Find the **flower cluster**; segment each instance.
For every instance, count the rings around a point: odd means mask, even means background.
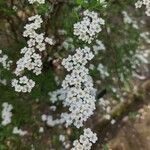
[[[44,4],[45,2],[45,0],[28,0],[30,4],[32,4],[36,2],[40,4]]]
[[[4,54],[3,56],[2,51],[1,49],[0,51],[0,64],[2,64],[3,68],[7,69],[8,70],[9,70],[12,63],[12,61],[10,60],[8,60],[8,56]]]
[[[63,59],[62,63],[67,70],[72,72],[69,76],[68,74],[62,84],[63,88],[55,91],[53,92],[49,92],[51,102],[54,103],[58,101],[62,101],[62,102],[65,107],[68,106],[71,113],[62,113],[61,115],[61,119],[59,119],[53,120],[52,116],[47,116],[43,115],[42,120],[47,122],[48,125],[53,126],[57,124],[66,123],[66,126],[71,125],[72,123],[78,128],[82,126],[83,126],[83,122],[85,121],[92,115],[95,108],[95,91],[96,91],[93,87],[93,82],[90,76],[89,75],[89,70],[84,66],[87,64],[88,60],[91,60],[94,56],[90,49],[91,48],[85,47],[82,49],[80,48],[76,49],[76,52],[73,56],[69,55],[69,57],[65,59]]]
[[[32,88],[35,86],[35,82],[33,80],[29,79],[25,76],[21,77],[20,76],[19,80],[15,79],[12,80],[12,87],[14,87],[16,92],[21,92],[26,93],[27,92],[31,92]]]
[[[79,22],[74,24],[74,35],[78,36],[79,39],[83,41],[88,42],[90,44],[92,41],[102,29],[101,30],[101,26],[105,24],[105,21],[101,18],[99,18],[97,13],[92,11],[91,13],[89,10],[87,10],[83,12],[83,16],[84,16],[83,20]]]
[[[63,58],[62,64],[67,70],[68,71],[72,71],[77,70],[83,67],[83,69],[86,64],[87,64],[88,60],[91,60],[94,56],[92,52],[89,47],[85,47],[82,49],[80,48],[76,49],[76,52],[73,56],[69,55],[68,58],[64,59]]]
[[[37,15],[33,16],[28,18],[29,24],[28,23],[25,27],[25,31],[23,32],[23,36],[30,39],[27,42],[27,47],[22,48],[20,53],[23,54],[23,57],[18,60],[16,64],[17,64],[17,66],[15,72],[16,76],[21,76],[25,69],[26,69],[30,71],[34,71],[32,72],[37,75],[41,74],[42,66],[42,60],[40,53],[45,50],[46,50],[46,43],[50,45],[53,45],[54,43],[52,39],[47,37],[45,38],[43,33],[38,34],[36,31],[36,30],[40,28],[43,21],[42,20],[41,16]],[[26,92],[30,92],[32,88],[33,88],[35,84],[34,81],[29,80],[32,86],[29,87],[28,85],[24,85],[22,88],[24,89],[20,89],[21,85],[19,87],[18,83],[21,81],[16,81],[17,79],[16,79],[14,80],[13,81],[13,86],[15,87],[15,91],[19,92],[23,91]],[[26,78],[25,81],[21,84],[25,84],[28,82]],[[14,84],[14,81],[17,82],[17,84]],[[19,79],[19,80],[23,80],[21,79]]]
[[[65,101],[63,101],[64,106],[68,106],[71,113],[62,113],[62,117],[66,122],[66,126],[71,125],[72,123],[78,128],[82,126],[83,126],[83,122],[85,121],[92,115],[95,108],[95,90],[93,87],[93,82],[90,76],[89,75],[89,70],[84,66],[87,64],[88,60],[91,60],[94,56],[93,54],[88,47],[84,47],[83,49],[80,48],[76,49],[76,53],[73,56],[69,55],[69,57],[65,59],[63,59],[62,63],[67,70],[72,72],[69,76],[68,74],[62,84],[63,89],[67,91],[67,95],[66,96]]]
[[[14,127],[13,130],[13,134],[17,134],[21,136],[23,136],[27,134],[27,131],[22,131],[24,130],[17,128],[19,127]]]
[[[74,146],[71,150],[90,150],[93,142],[94,144],[97,140],[97,136],[96,133],[93,133],[90,128],[86,128],[88,129],[84,129],[84,133],[82,136],[81,134],[79,140],[75,140],[73,143],[73,147]]]
[[[145,12],[147,16],[150,16],[150,0],[138,0],[135,4],[136,9],[137,8],[141,8],[143,4],[144,5],[146,6],[146,11]]]
[[[12,114],[11,110],[12,112],[13,106],[12,105],[7,103],[8,102],[4,102],[2,105],[3,109],[2,110],[2,120],[1,124],[4,126],[5,126],[10,123],[11,123]]]
[[[27,41],[28,47],[26,47],[22,48],[20,53],[25,55],[17,61],[17,67],[15,71],[15,73],[17,76],[21,74],[26,67],[29,70],[33,70],[33,74],[34,73],[37,75],[41,74],[42,66],[42,62],[40,54],[36,53],[39,52],[41,52],[45,50],[46,50],[46,43],[53,45],[53,41],[52,39],[47,37],[45,38],[43,33],[38,34],[35,30],[39,29],[40,28],[43,21],[42,22],[41,16],[37,15],[31,17],[29,17],[28,20],[30,23],[25,26],[25,30],[23,34],[24,37],[29,37],[29,40]]]
[[[64,107],[68,107],[69,111],[70,112],[66,112],[62,113],[60,119],[53,120],[53,117],[49,115],[42,115],[42,120],[44,121],[51,126],[53,126],[59,124],[65,123],[66,127],[72,124],[78,128],[82,127],[84,122],[92,115],[95,109],[95,102],[96,90],[93,86],[93,81],[90,75],[89,74],[89,70],[86,66],[89,60],[90,62],[94,56],[94,55],[92,51],[89,47],[85,46],[83,47],[85,48],[79,48],[75,49],[75,54],[71,55],[70,54],[67,58],[63,59],[62,64],[70,74],[67,75],[62,83],[62,88],[56,91],[52,92],[49,93],[51,102],[54,103],[58,101],[61,101]],[[74,25],[74,34],[78,36],[79,39],[86,42],[91,43],[97,35],[101,30],[101,25],[104,25],[104,20],[98,17],[98,14],[94,12],[89,12],[91,11],[87,10],[83,12],[84,16],[84,17],[82,21],[75,24]],[[91,149],[92,143],[96,143],[97,137],[95,133],[94,133],[89,129],[85,129],[84,131],[84,135],[81,135],[79,141],[74,142],[74,148],[72,148],[72,150],[85,149]],[[97,40],[96,41],[96,46],[95,44],[93,48],[96,55],[97,54],[99,50],[105,50],[105,46],[104,45],[101,41]]]

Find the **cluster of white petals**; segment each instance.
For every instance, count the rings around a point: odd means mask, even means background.
[[[84,133],[82,136],[81,134],[79,140],[75,140],[73,143],[73,147],[74,146],[71,150],[90,150],[92,145],[92,143],[96,143],[97,139],[97,137],[96,133],[93,133],[90,128],[86,128],[85,130],[84,128]]]
[[[1,123],[3,126],[7,126],[6,125],[11,123],[12,114],[11,110],[12,112],[13,106],[12,105],[7,103],[8,102],[4,102],[2,105],[3,109],[2,110],[2,121]]]
[[[85,121],[94,113],[96,100],[95,98],[96,94],[96,90],[93,86],[93,81],[90,75],[89,74],[89,68],[86,66],[90,60],[92,60],[94,56],[94,54],[97,54],[99,50],[101,51],[105,50],[105,46],[104,45],[100,40],[96,40],[96,44],[93,48],[95,53],[93,53],[91,49],[87,46],[84,46],[84,48],[78,48],[75,50],[75,54],[71,55],[70,55],[66,58],[63,59],[62,64],[70,74],[67,74],[63,82],[62,83],[62,88],[53,92],[49,92],[50,99],[52,103],[56,103],[57,101],[61,101],[64,107],[67,107],[70,111],[61,113],[60,119],[57,119],[53,120],[53,117],[49,115],[42,115],[42,120],[45,121],[51,126],[64,123],[67,127],[72,124],[78,128],[83,127]],[[75,24],[74,25],[74,34],[77,35],[80,40],[87,42],[90,44],[101,30],[101,25],[104,25],[104,20],[98,17],[98,14],[92,11],[87,10],[83,12],[84,16],[84,17],[82,21]],[[84,130],[84,135],[81,135],[79,141],[78,140],[74,141],[72,150],[87,150],[91,149],[92,143],[95,143],[97,140],[97,134],[93,133],[89,128]]]
[[[78,36],[79,39],[85,42],[88,42],[90,44],[92,41],[102,29],[101,30],[101,26],[105,24],[105,21],[101,18],[99,18],[97,13],[92,11],[87,10],[83,12],[83,16],[84,16],[82,21],[79,22],[74,24],[74,35]]]
[[[50,116],[43,115],[42,118],[43,121],[46,121],[47,125],[52,126],[60,124],[65,123],[66,126],[73,124],[78,128],[83,126],[83,122],[87,120],[93,113],[95,109],[95,97],[96,89],[93,88],[93,81],[89,74],[89,69],[85,66],[94,56],[92,52],[89,47],[85,47],[82,49],[80,48],[76,49],[76,52],[73,56],[69,55],[67,59],[63,59],[62,63],[67,70],[68,71],[72,71],[70,75],[67,75],[65,79],[62,84],[62,88],[53,92],[49,92],[50,99],[52,103],[54,103],[58,101],[62,101],[64,107],[69,107],[69,109],[70,113],[62,113],[60,119],[56,119],[54,120],[52,116],[48,115]]]
[[[136,9],[137,8],[141,8],[143,4],[144,6],[145,4],[146,10],[145,12],[147,16],[150,16],[150,0],[138,0],[135,4]]]
[[[18,76],[22,75],[25,69],[26,69],[33,72],[33,73],[37,75],[41,74],[42,70],[42,61],[41,52],[46,50],[46,44],[53,45],[54,43],[52,39],[44,36],[44,33],[40,33],[40,34],[35,31],[40,28],[41,28],[42,20],[41,16],[40,15],[36,15],[28,18],[29,24],[26,24],[24,28],[25,28],[25,31],[23,32],[23,36],[28,39],[27,43],[27,47],[22,48],[20,53],[24,56],[18,60],[16,64],[17,64],[16,70],[15,71],[15,75]],[[15,81],[18,79],[14,79],[16,80],[13,80],[13,86],[15,87],[15,91],[20,92],[30,92],[32,88],[33,88],[35,84],[34,81],[29,80],[30,82],[30,83],[26,82],[22,83],[21,84],[25,84],[23,86],[21,85],[19,87],[18,83],[20,83],[20,81]],[[21,78],[18,80],[22,80],[22,76]],[[17,83],[17,84],[14,84],[14,82]],[[27,83],[29,84],[27,85],[26,83]],[[27,80],[26,78],[25,80]]]
[[[28,132],[18,128],[19,127],[14,127],[13,130],[13,134],[16,134],[22,136],[26,135]]]
[[[65,98],[62,102],[64,106],[69,108],[69,112],[67,113],[62,113],[61,116],[62,121],[64,121],[65,125],[68,126],[72,124],[78,128],[82,127],[84,122],[92,115],[93,115],[95,108],[95,102],[96,90],[93,86],[93,81],[90,75],[89,74],[89,70],[86,66],[89,60],[90,62],[94,56],[94,55],[92,51],[89,47],[85,46],[83,47],[85,48],[79,48],[75,50],[75,54],[74,55],[70,55],[65,59],[63,59],[62,64],[67,70],[67,71],[72,73],[66,75],[66,76],[62,84],[62,87],[65,92],[64,93]],[[101,18],[98,17],[98,14],[92,11],[87,10],[83,12],[84,17],[83,20],[75,24],[74,25],[74,35],[78,36],[79,39],[88,43],[89,44],[95,39],[98,33],[102,30],[101,26],[105,24],[105,21]],[[80,136],[79,140],[74,141],[72,150],[90,150],[93,142],[94,144],[97,140],[97,135],[91,131],[91,129],[87,128],[89,129],[84,129],[84,135]],[[105,47],[101,41],[97,40],[95,46],[93,47],[95,54],[97,54],[99,50],[105,50]]]
[[[0,51],[0,64],[2,64],[3,68],[7,69],[8,70],[9,70],[12,63],[12,61],[8,59],[8,57],[5,53],[4,55],[1,49]]]
[[[32,88],[35,86],[35,82],[31,79],[29,79],[25,76],[21,77],[20,76],[19,80],[15,79],[12,80],[12,87],[14,87],[16,92],[21,92],[26,93],[27,92],[31,92]]]
[[[25,27],[25,31],[23,32],[23,36],[30,39],[27,42],[28,46],[23,48],[22,48],[20,53],[23,54],[23,57],[18,60],[17,63],[17,67],[15,71],[15,73],[17,76],[21,74],[24,70],[25,68],[29,70],[31,70],[37,75],[41,74],[42,66],[42,62],[40,54],[39,53],[47,49],[46,48],[46,43],[53,45],[54,44],[52,39],[47,37],[45,38],[43,33],[38,34],[36,31],[37,29],[41,28],[42,20],[41,16],[37,15],[33,16],[28,18],[29,24],[28,23]],[[36,52],[40,52],[38,53]]]
[[[66,126],[71,125],[72,123],[78,128],[83,126],[83,122],[87,120],[93,113],[93,112],[95,109],[95,90],[93,87],[93,81],[89,74],[89,70],[85,65],[87,64],[88,60],[91,60],[94,56],[90,49],[91,48],[85,47],[82,49],[80,48],[76,49],[76,52],[73,56],[69,55],[68,58],[64,59],[63,59],[62,63],[67,70],[68,71],[72,71],[71,74],[66,76],[65,79],[62,84],[63,89],[67,91],[66,97],[63,103],[64,106],[68,106],[69,108],[70,113],[62,113],[62,119],[63,117],[65,121],[66,119]]]
[[[32,4],[36,2],[40,4],[44,4],[45,2],[45,0],[28,0],[29,3]]]

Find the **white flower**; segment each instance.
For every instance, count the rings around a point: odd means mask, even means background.
[[[92,143],[96,143],[97,139],[98,139],[96,133],[93,133],[90,137],[90,139],[89,139]]]
[[[45,42],[49,44],[50,45],[54,45],[55,43],[53,39],[51,38],[46,37],[45,40]]]
[[[88,141],[87,137],[83,135],[80,135],[80,140],[79,138],[80,143],[84,144],[85,143],[89,142]]]
[[[78,128],[83,127],[85,121],[93,114],[96,107],[95,106],[95,102],[96,90],[93,86],[93,81],[90,75],[89,74],[89,70],[86,66],[86,65],[90,59],[91,60],[94,56],[93,52],[92,51],[89,47],[85,46],[84,48],[77,48],[74,55],[70,55],[62,60],[62,65],[68,70],[66,71],[71,72],[67,75],[62,83],[62,89],[53,92],[49,92],[51,102],[54,103],[61,100],[64,107],[68,107],[69,112],[65,112],[60,114],[60,119],[55,119],[55,121],[51,115],[47,116],[46,123],[51,126],[58,125],[56,124],[64,123],[67,127],[72,124]],[[86,42],[91,43],[97,35],[101,30],[101,26],[104,25],[105,21],[103,19],[99,18],[97,13],[93,12],[91,12],[87,10],[83,12],[84,17],[82,21],[75,24],[74,27],[74,34],[78,36],[79,39]],[[97,140],[97,135],[94,133],[89,129],[85,129],[84,134],[80,136],[80,139],[73,142],[73,146],[75,146],[70,150],[90,150],[93,142],[94,144]],[[101,41],[97,41],[96,46],[101,50],[105,50],[105,48]],[[108,77],[108,72],[107,75]]]
[[[37,43],[39,44],[35,47],[40,51],[44,51],[46,47],[46,44],[44,43]]]
[[[84,135],[88,137],[89,137],[93,134],[90,128],[86,128],[85,130],[84,128]]]
[[[27,41],[28,47],[32,47],[35,46],[35,40],[33,39],[31,39]]]

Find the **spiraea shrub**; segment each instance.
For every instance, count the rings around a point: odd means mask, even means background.
[[[101,144],[100,133],[96,131],[95,126],[101,118],[109,121],[112,125],[117,121],[111,114],[112,109],[120,103],[125,101],[128,94],[135,92],[132,82],[132,78],[142,78],[139,74],[142,66],[148,63],[149,53],[146,47],[150,42],[147,24],[148,16],[150,16],[150,0],[144,0],[68,0],[6,0],[1,0],[0,3],[0,101],[0,112],[1,116],[0,125],[0,150],[11,149],[34,149],[38,150],[57,149],[85,150],[96,149],[96,144]]]

